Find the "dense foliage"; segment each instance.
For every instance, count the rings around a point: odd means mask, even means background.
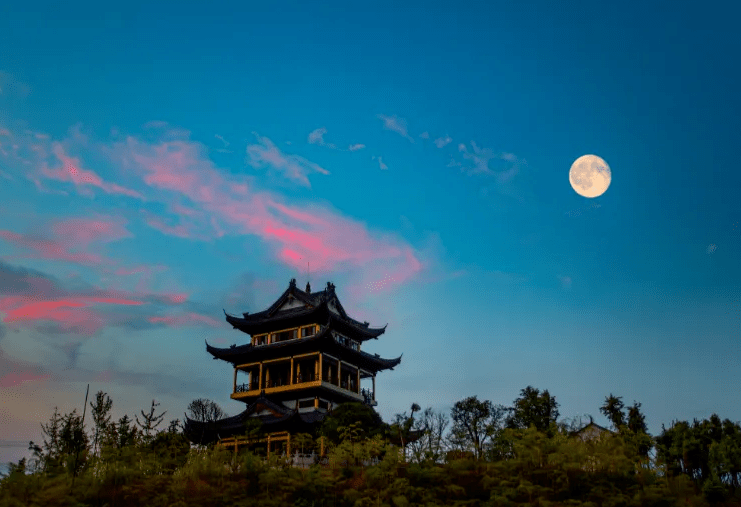
[[[172,421],[167,429],[159,428],[165,414],[156,414],[156,402],[133,421],[127,416],[112,422],[110,397],[100,392],[91,406],[92,422],[85,428],[79,415],[54,412],[43,428],[43,444],[30,443],[34,458],[13,464],[0,481],[0,507],[63,505],[76,506],[176,506],[227,505],[368,506],[447,505],[496,506],[533,505],[606,506],[741,505],[741,426],[714,415],[703,421],[678,421],[655,438],[648,435],[639,402],[626,409],[621,399],[610,394],[601,408],[614,427],[596,438],[580,438],[566,422],[556,422],[558,404],[550,393],[527,387],[509,408],[471,397],[454,404],[450,416],[413,405],[410,414],[398,414],[392,424],[385,424],[371,408],[352,404],[335,410],[315,434],[295,435],[294,446],[316,448],[316,438],[325,434],[327,461],[306,469],[292,468],[282,456],[265,459],[250,452],[191,446],[182,434],[179,421]],[[403,440],[404,449],[389,442]],[[198,406],[212,407],[205,399]]]

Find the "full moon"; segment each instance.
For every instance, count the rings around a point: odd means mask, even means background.
[[[594,198],[603,194],[608,188],[611,182],[611,171],[609,166],[603,159],[598,156],[589,154],[582,156],[575,160],[570,169],[569,176],[570,184],[577,193],[585,197]]]

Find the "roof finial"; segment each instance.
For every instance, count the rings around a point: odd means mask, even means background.
[[[307,293],[311,293],[311,289],[310,282],[307,281],[306,288],[305,292]]]
[[[293,278],[290,280],[289,287],[291,288],[295,288],[296,284],[296,280],[297,279]]]

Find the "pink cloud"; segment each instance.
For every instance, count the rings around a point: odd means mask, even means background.
[[[174,304],[181,304],[188,300],[188,295],[186,294],[167,294],[166,296],[169,301]]]
[[[213,327],[223,327],[223,322],[217,320],[207,316],[191,312],[174,316],[152,317],[147,320],[151,323],[161,323],[173,327],[179,327],[195,325],[205,325]]]
[[[119,219],[106,218],[92,219],[73,218],[60,221],[52,225],[52,230],[57,237],[64,238],[67,242],[79,245],[86,246],[94,242],[109,242],[125,238],[130,238],[134,236],[125,227],[125,222]]]
[[[57,158],[62,164],[62,166],[54,169],[42,166],[41,173],[48,178],[60,181],[71,182],[80,190],[84,193],[87,191],[80,187],[91,186],[97,187],[109,194],[119,194],[137,198],[143,199],[142,195],[135,191],[113,183],[105,182],[96,172],[83,169],[79,158],[68,156],[60,143],[53,143],[52,147],[52,151]]]
[[[99,254],[86,251],[91,244],[102,244],[134,236],[125,227],[126,222],[122,219],[107,217],[102,215],[95,218],[72,218],[58,221],[50,225],[53,238],[43,238],[33,235],[24,235],[5,230],[0,230],[0,238],[35,252],[35,256],[40,258],[65,261],[90,266],[106,264],[112,264],[111,260],[104,258]]]
[[[121,276],[131,275],[136,274],[151,274],[157,272],[164,271],[168,269],[166,266],[160,265],[148,266],[150,265],[143,265],[130,268],[126,268],[122,267],[115,270],[115,274]]]
[[[284,198],[274,193],[255,191],[244,177],[230,176],[218,170],[207,157],[207,150],[198,143],[180,140],[151,144],[129,137],[126,142],[116,144],[110,152],[126,167],[141,174],[145,182],[151,187],[169,192],[160,198],[165,202],[174,202],[180,197],[191,201],[185,210],[168,207],[181,222],[176,225],[156,217],[147,217],[149,225],[168,235],[204,240],[225,234],[256,236],[272,246],[276,259],[288,265],[303,269],[309,261],[313,272],[342,270],[374,272],[380,280],[386,273],[393,273],[397,284],[423,269],[412,248],[399,238],[372,232],[363,224],[325,207],[295,203],[287,204]],[[252,148],[253,161],[274,165],[290,172],[286,165],[299,164],[296,159],[281,153],[268,139],[257,137],[264,146]],[[305,167],[294,174],[298,181],[306,177]]]
[[[33,297],[7,297],[0,300],[0,309],[5,315],[3,322],[8,323],[28,321],[51,321],[57,323],[64,330],[77,330],[87,335],[91,335],[104,326],[105,322],[103,318],[88,307],[97,304],[132,305],[141,305],[145,303],[138,301],[122,299],[95,297],[70,297],[54,300],[38,301]]]
[[[68,251],[69,245],[63,243],[58,241],[38,238],[30,236],[26,236],[5,230],[0,230],[0,238],[36,252],[37,256],[45,259],[66,261],[86,265],[98,265],[106,262],[99,255],[82,252],[75,253]]]
[[[0,377],[0,387],[7,388],[15,386],[19,386],[25,383],[49,379],[51,375],[39,375],[29,372],[11,372]]]

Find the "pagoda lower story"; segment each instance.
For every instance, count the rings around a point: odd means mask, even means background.
[[[263,448],[268,456],[274,453],[291,456],[292,437],[302,433],[314,435],[318,426],[335,406],[345,402],[361,402],[375,407],[376,373],[399,365],[401,358],[385,359],[361,350],[363,343],[384,333],[386,328],[371,328],[367,322],[362,323],[349,317],[336,296],[334,284],[328,283],[324,290],[312,293],[309,283],[304,291],[297,288],[295,280],[291,280],[288,289],[266,310],[254,314],[244,313],[241,318],[225,313],[227,322],[249,336],[249,343],[219,349],[206,344],[207,350],[213,357],[231,363],[234,369],[231,398],[246,403],[246,409],[238,415],[210,422],[196,421],[186,417],[185,433],[193,443],[204,444],[216,443],[237,450],[242,446]],[[371,379],[370,389],[361,389],[362,379]],[[324,455],[323,439],[316,450]],[[306,449],[306,442],[302,439],[301,448]]]

